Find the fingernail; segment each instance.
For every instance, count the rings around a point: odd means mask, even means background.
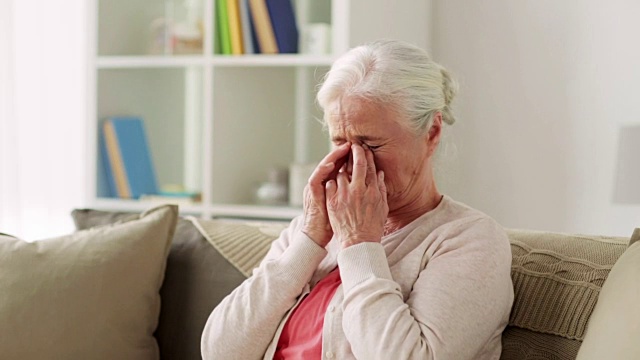
[[[362,146],[364,150],[368,150],[370,148],[365,144],[362,145]]]
[[[335,166],[335,163],[331,162],[324,165],[326,166],[324,167],[331,168]]]
[[[330,180],[326,182],[326,188],[334,187],[333,186],[333,180]]]
[[[384,181],[384,172],[382,171],[380,171],[380,181]]]

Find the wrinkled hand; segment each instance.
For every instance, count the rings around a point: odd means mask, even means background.
[[[333,231],[330,223],[326,206],[325,183],[330,180],[335,181],[339,170],[343,165],[347,158],[350,148],[350,143],[346,143],[331,151],[317,166],[311,176],[304,190],[303,213],[304,218],[302,231],[321,247],[325,247],[330,241],[333,236]]]
[[[388,214],[387,193],[382,170],[377,173],[372,151],[368,148],[352,144],[353,168],[350,180],[347,171],[339,172],[336,180],[329,180],[326,184],[326,205],[331,226],[337,237],[341,242],[343,248],[363,242],[380,242],[384,232],[384,226]]]

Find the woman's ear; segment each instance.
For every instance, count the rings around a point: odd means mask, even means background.
[[[432,124],[429,129],[426,138],[428,149],[429,156],[433,155],[439,143],[441,137],[442,127],[442,113],[437,111],[434,115]]]

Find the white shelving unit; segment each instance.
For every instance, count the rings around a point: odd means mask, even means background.
[[[329,148],[328,141],[316,119],[322,117],[314,103],[316,86],[335,58],[351,47],[377,38],[388,37],[404,39],[424,47],[429,45],[429,0],[409,0],[398,2],[383,0],[293,0],[300,32],[308,22],[325,22],[332,25],[332,53],[325,55],[292,54],[231,56],[214,54],[214,0],[198,0],[204,32],[203,52],[196,55],[147,55],[148,26],[153,19],[163,15],[162,0],[91,0],[89,39],[89,85],[90,95],[88,136],[88,207],[109,210],[140,211],[150,207],[149,203],[105,197],[102,169],[98,146],[99,121],[110,116],[135,115],[144,118],[159,184],[179,183],[202,193],[202,204],[180,208],[181,212],[208,217],[236,217],[289,219],[301,213],[301,209],[285,206],[262,206],[254,204],[253,195],[258,184],[266,179],[268,168],[319,161]]]

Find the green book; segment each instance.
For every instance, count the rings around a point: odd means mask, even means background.
[[[231,36],[229,27],[229,23],[227,5],[226,0],[216,0],[216,15],[218,36],[217,37],[219,41],[221,54],[232,54],[231,40]]]

